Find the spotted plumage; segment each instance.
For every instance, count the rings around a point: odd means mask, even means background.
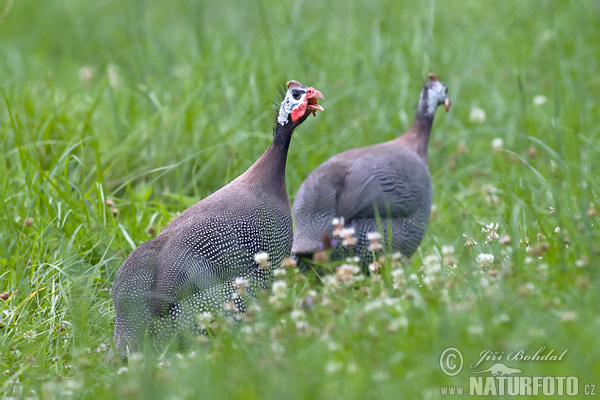
[[[421,93],[415,123],[405,134],[394,140],[372,146],[350,150],[336,155],[316,168],[302,184],[296,196],[293,211],[296,227],[292,252],[301,257],[310,256],[332,243],[334,250],[332,255],[334,259],[349,255],[359,256],[365,263],[372,259],[367,233],[382,231],[386,246],[409,257],[416,251],[423,237],[428,224],[431,205],[432,187],[427,161],[427,149],[434,113],[438,106],[445,103],[448,110],[450,104],[447,95],[447,88],[432,74]],[[333,218],[344,218],[346,228],[353,228],[357,244],[346,250],[339,239],[334,236]],[[387,240],[391,235],[392,241]]]
[[[292,222],[290,206],[285,185],[285,168],[287,153],[293,130],[306,119],[310,112],[323,109],[316,102],[316,97],[322,97],[319,91],[304,86],[295,81],[291,81],[277,118],[273,142],[265,152],[246,172],[229,184],[186,210],[176,218],[155,238],[139,246],[126,259],[117,274],[112,291],[116,315],[114,340],[117,351],[122,358],[129,351],[138,350],[146,334],[158,345],[191,332],[197,332],[203,329],[197,318],[202,311],[219,312],[228,303],[235,304],[233,308],[243,310],[243,301],[236,293],[235,280],[242,278],[249,281],[249,296],[259,288],[268,288],[271,275],[270,269],[261,267],[253,257],[258,253],[268,253],[270,268],[277,268],[290,252],[292,244]]]

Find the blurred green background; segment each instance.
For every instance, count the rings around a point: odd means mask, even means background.
[[[439,354],[448,346],[460,347],[473,360],[483,349],[569,348],[568,358],[562,363],[525,365],[523,371],[548,375],[578,375],[583,383],[600,377],[596,332],[600,329],[597,262],[600,251],[598,225],[600,94],[600,3],[596,1],[294,1],[62,1],[0,0],[0,155],[0,291],[6,292],[0,323],[1,381],[4,394],[11,397],[106,396],[190,398],[199,396],[232,398],[383,397],[440,398],[440,385],[467,385],[467,371],[452,379],[439,372]],[[280,323],[306,291],[323,289],[318,279],[289,280],[288,308],[263,311],[264,331],[252,342],[238,332],[226,332],[201,347],[196,358],[171,359],[164,369],[151,362],[129,365],[125,372],[105,358],[115,319],[109,292],[116,271],[132,248],[154,236],[177,213],[228,183],[252,164],[270,143],[280,87],[293,78],[324,93],[323,111],[295,132],[288,158],[287,183],[290,200],[309,171],[338,152],[395,138],[410,127],[427,73],[435,72],[448,87],[453,106],[448,114],[437,112],[428,159],[434,187],[434,208],[426,237],[405,273],[418,278],[397,289],[370,280],[328,298],[308,317],[315,334],[299,336],[291,324]],[[449,272],[445,265],[427,282],[427,260],[443,264],[442,246],[453,246],[458,269]],[[501,279],[481,280],[479,253],[493,254]],[[510,235],[510,243],[487,242],[482,226],[497,222],[499,236]],[[393,311],[367,305],[388,297],[401,304]],[[390,322],[407,317],[407,330],[389,330]],[[465,235],[478,243],[465,248]]]

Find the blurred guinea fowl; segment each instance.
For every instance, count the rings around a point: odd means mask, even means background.
[[[293,209],[294,220],[296,225],[292,252],[302,259],[308,257],[332,244],[335,249],[332,258],[339,258],[341,249],[338,239],[345,235],[350,239],[345,244],[349,247],[353,245],[353,254],[360,257],[363,262],[372,261],[372,254],[369,248],[372,239],[377,237],[368,234],[382,230],[387,239],[390,227],[393,240],[390,247],[408,257],[416,251],[424,235],[429,219],[432,194],[432,187],[428,164],[428,144],[435,111],[439,105],[444,104],[447,112],[450,106],[447,87],[433,74],[429,74],[429,80],[421,92],[415,121],[412,127],[400,137],[387,142],[367,147],[349,150],[332,157],[314,170],[302,184],[295,198]],[[380,215],[381,228],[378,228],[377,215]],[[332,224],[335,218],[337,227]]]
[[[323,109],[317,102],[317,98],[323,98],[322,94],[312,87],[306,87],[296,81],[288,81],[288,88],[278,114],[272,143],[257,161],[243,174],[226,186],[189,208],[176,218],[155,238],[139,246],[127,257],[116,276],[112,291],[116,315],[114,338],[116,349],[122,358],[129,351],[139,350],[141,342],[147,331],[151,338],[164,341],[182,333],[201,329],[196,317],[203,311],[221,310],[226,301],[233,299],[237,308],[243,308],[242,299],[236,296],[235,280],[248,280],[250,292],[257,287],[267,287],[271,271],[261,267],[255,258],[255,254],[268,253],[271,267],[276,267],[290,254],[292,243],[292,222],[290,206],[285,184],[285,169],[288,150],[293,131],[312,113]]]

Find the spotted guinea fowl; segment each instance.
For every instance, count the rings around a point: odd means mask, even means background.
[[[345,228],[350,240],[343,244],[352,247],[352,254],[361,258],[363,263],[372,259],[369,233],[383,230],[385,239],[389,237],[390,227],[393,240],[391,248],[409,257],[415,252],[423,237],[429,220],[432,194],[432,187],[427,160],[427,150],[435,109],[442,104],[449,110],[450,102],[447,96],[447,88],[434,74],[430,74],[429,79],[421,93],[415,122],[408,131],[396,139],[372,146],[350,150],[336,155],[316,168],[301,185],[294,202],[293,213],[296,227],[292,252],[301,259],[309,258],[322,249],[334,245],[333,260],[351,252],[343,249],[339,239],[341,227]],[[335,217],[341,222],[336,230],[332,223]],[[380,216],[381,228],[378,227],[376,215]],[[390,249],[390,244],[386,239],[386,244]]]
[[[139,246],[127,257],[116,276],[112,291],[116,315],[114,340],[117,352],[123,358],[129,350],[138,350],[146,332],[154,342],[161,342],[195,330],[200,330],[197,317],[203,311],[220,310],[228,299],[234,298],[238,307],[242,306],[240,298],[234,295],[236,278],[249,281],[249,289],[268,286],[270,270],[262,268],[253,257],[258,253],[268,253],[271,267],[276,267],[290,254],[292,243],[292,224],[291,211],[285,184],[285,169],[288,150],[293,131],[312,113],[324,109],[316,103],[318,97],[323,98],[322,94],[312,87],[306,87],[296,81],[288,81],[288,88],[278,114],[272,143],[257,161],[243,174],[226,186],[186,210],[176,218],[155,238]]]

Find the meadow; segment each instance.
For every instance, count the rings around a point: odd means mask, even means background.
[[[467,387],[472,372],[488,368],[494,360],[471,368],[485,349],[504,354],[503,362],[529,376],[577,376],[581,387],[593,383],[600,394],[600,306],[598,262],[600,251],[600,96],[600,4],[596,1],[344,1],[244,1],[134,0],[60,1],[0,0],[0,308],[0,390],[5,398],[241,398],[245,399],[368,398],[442,398],[445,385]],[[277,275],[277,291],[262,294],[239,327],[222,317],[207,321],[215,335],[201,338],[187,351],[134,354],[125,365],[108,357],[115,317],[109,290],[119,267],[131,249],[155,236],[175,215],[239,176],[269,146],[282,84],[292,78],[323,92],[323,111],[296,130],[289,151],[286,177],[290,202],[307,173],[337,152],[392,139],[410,128],[427,72],[435,72],[448,87],[453,108],[436,114],[428,153],[435,198],[428,230],[418,252],[404,266],[392,254],[385,257],[381,274],[339,274],[331,265],[319,273],[302,274],[293,268]],[[456,377],[445,374],[440,366],[440,355],[450,346],[462,351],[464,367]],[[507,360],[508,355],[523,349],[530,355],[542,347],[564,357],[557,361]]]

